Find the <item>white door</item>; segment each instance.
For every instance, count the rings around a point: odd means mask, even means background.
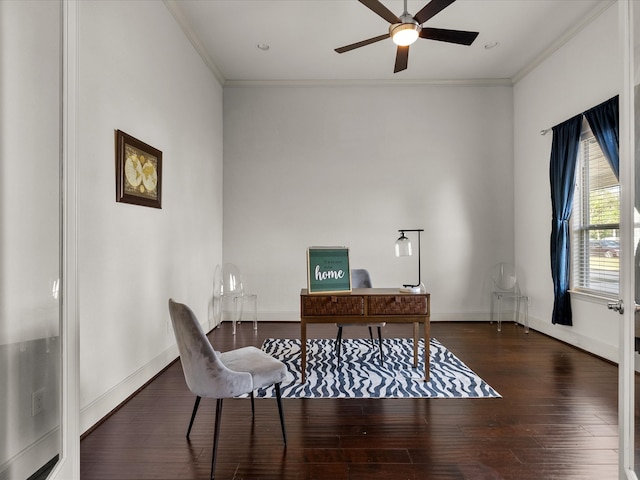
[[[61,325],[62,349],[62,392],[61,425],[62,435],[60,461],[47,480],[67,480],[80,478],[79,373],[79,330],[77,306],[77,272],[76,247],[77,229],[76,222],[77,184],[76,186],[78,129],[77,120],[78,86],[78,72],[79,0],[60,0],[62,5],[62,169],[62,276],[63,280]]]
[[[29,478],[39,470],[51,471],[62,457],[61,414],[62,392],[61,291],[61,192],[59,180],[61,169],[61,65],[62,3],[53,1],[39,3],[14,0],[2,0],[0,4],[1,33],[0,62],[0,189],[2,193],[0,221],[0,449],[0,478],[14,479]]]
[[[618,0],[619,10],[621,42],[623,55],[623,76],[620,97],[620,166],[621,204],[620,229],[621,241],[620,276],[620,301],[618,305],[609,305],[621,315],[615,321],[619,321],[619,433],[620,443],[619,448],[620,479],[637,479],[638,468],[634,459],[635,452],[634,439],[636,426],[634,424],[635,404],[635,328],[636,304],[640,302],[640,295],[636,294],[636,285],[640,286],[640,257],[636,253],[640,231],[637,227],[639,218],[640,194],[640,167],[634,168],[640,160],[636,145],[640,146],[640,66],[640,45],[636,45],[634,38],[640,39],[640,0]],[[639,85],[639,91],[635,92],[635,85]]]

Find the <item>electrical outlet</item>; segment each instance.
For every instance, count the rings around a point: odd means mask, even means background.
[[[43,388],[32,393],[32,416],[36,416],[44,410],[44,397],[45,391]]]

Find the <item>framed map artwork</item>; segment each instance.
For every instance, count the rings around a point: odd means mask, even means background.
[[[116,201],[156,208],[161,208],[162,162],[162,152],[155,148],[117,129],[116,134]]]

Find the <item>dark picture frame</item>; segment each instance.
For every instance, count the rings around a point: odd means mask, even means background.
[[[307,250],[307,289],[309,294],[320,293],[347,293],[352,291],[349,258],[349,249],[346,247],[339,247],[309,247]]]
[[[115,131],[116,140],[116,201],[161,209],[162,173],[162,152],[151,146],[120,130]]]

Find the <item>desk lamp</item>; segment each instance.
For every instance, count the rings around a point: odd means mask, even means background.
[[[397,240],[395,244],[395,253],[396,257],[407,256],[412,256],[412,247],[411,242],[408,237],[405,236],[405,232],[417,232],[418,238],[418,282],[416,285],[408,284],[403,285],[402,291],[406,291],[414,293],[424,293],[426,290],[424,285],[421,280],[420,234],[425,230],[421,229],[400,229],[401,236]]]

